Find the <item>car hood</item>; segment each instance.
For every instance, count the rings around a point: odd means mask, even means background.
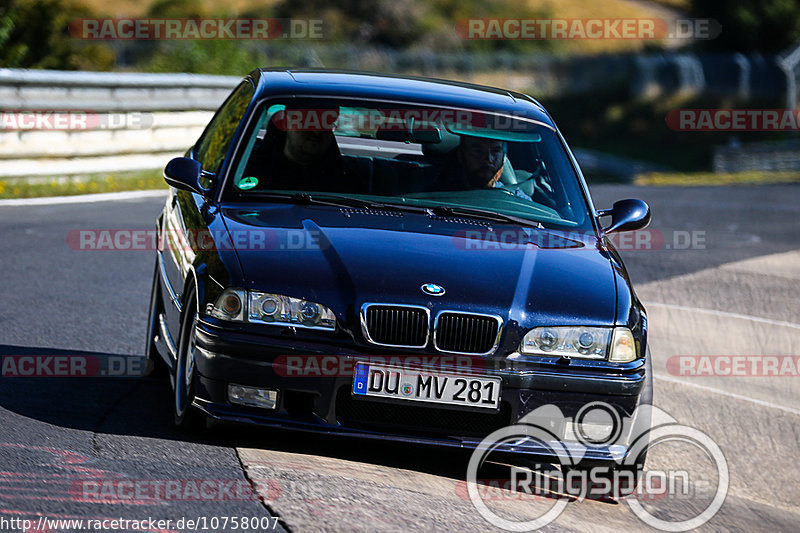
[[[242,266],[246,287],[311,300],[330,307],[341,319],[351,319],[363,303],[372,302],[426,305],[433,311],[445,309],[492,313],[524,325],[558,324],[613,325],[616,305],[615,279],[610,261],[593,234],[586,236],[466,219],[399,212],[317,206],[270,204],[256,207],[224,207],[221,212]],[[446,290],[442,296],[430,296],[420,289],[426,283],[438,284]]]

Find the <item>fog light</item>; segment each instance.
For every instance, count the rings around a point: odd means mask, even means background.
[[[575,431],[582,439],[591,443],[606,443],[612,435],[614,430],[613,424],[601,424],[586,422],[575,424]]]
[[[271,389],[261,389],[234,384],[228,384],[228,400],[233,404],[255,407],[266,409],[277,409],[278,391]]]
[[[610,405],[602,402],[592,402],[584,406],[578,411],[572,424],[572,432],[577,440],[587,446],[598,445],[607,445],[618,440],[622,430],[622,421],[617,410]]]

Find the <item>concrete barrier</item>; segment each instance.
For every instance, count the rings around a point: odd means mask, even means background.
[[[160,168],[172,157],[181,154],[195,142],[217,108],[239,81],[238,77],[205,75],[73,72],[38,70],[0,69],[0,178],[19,177],[45,177]],[[45,114],[49,112],[89,116],[88,124],[68,129],[23,127],[19,118]]]

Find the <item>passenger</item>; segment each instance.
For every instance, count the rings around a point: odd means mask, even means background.
[[[263,184],[258,188],[289,190],[333,192],[343,192],[353,188],[349,181],[343,158],[339,150],[330,121],[314,129],[301,129],[284,126],[285,122],[276,127],[274,118],[268,129],[266,138],[267,146],[265,153],[259,155],[260,173],[264,180]],[[308,112],[319,112],[317,109]]]

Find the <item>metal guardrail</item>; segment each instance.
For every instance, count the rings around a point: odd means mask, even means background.
[[[137,111],[215,110],[241,78],[237,77],[188,74],[154,74],[10,69],[0,69],[0,109],[44,109],[110,111],[122,112]]]
[[[90,86],[117,87],[188,87],[229,88],[237,83],[240,78],[235,76],[227,76],[175,73],[133,73],[39,70],[0,68],[0,85],[56,85],[85,87]]]
[[[7,123],[0,123],[0,178],[27,177],[45,177],[160,168],[172,157],[180,154],[198,138],[210,117],[239,81],[239,77],[185,74],[161,74],[77,72],[42,70],[0,69],[0,113],[17,112],[80,111],[100,116],[104,127],[62,130],[9,128]]]

